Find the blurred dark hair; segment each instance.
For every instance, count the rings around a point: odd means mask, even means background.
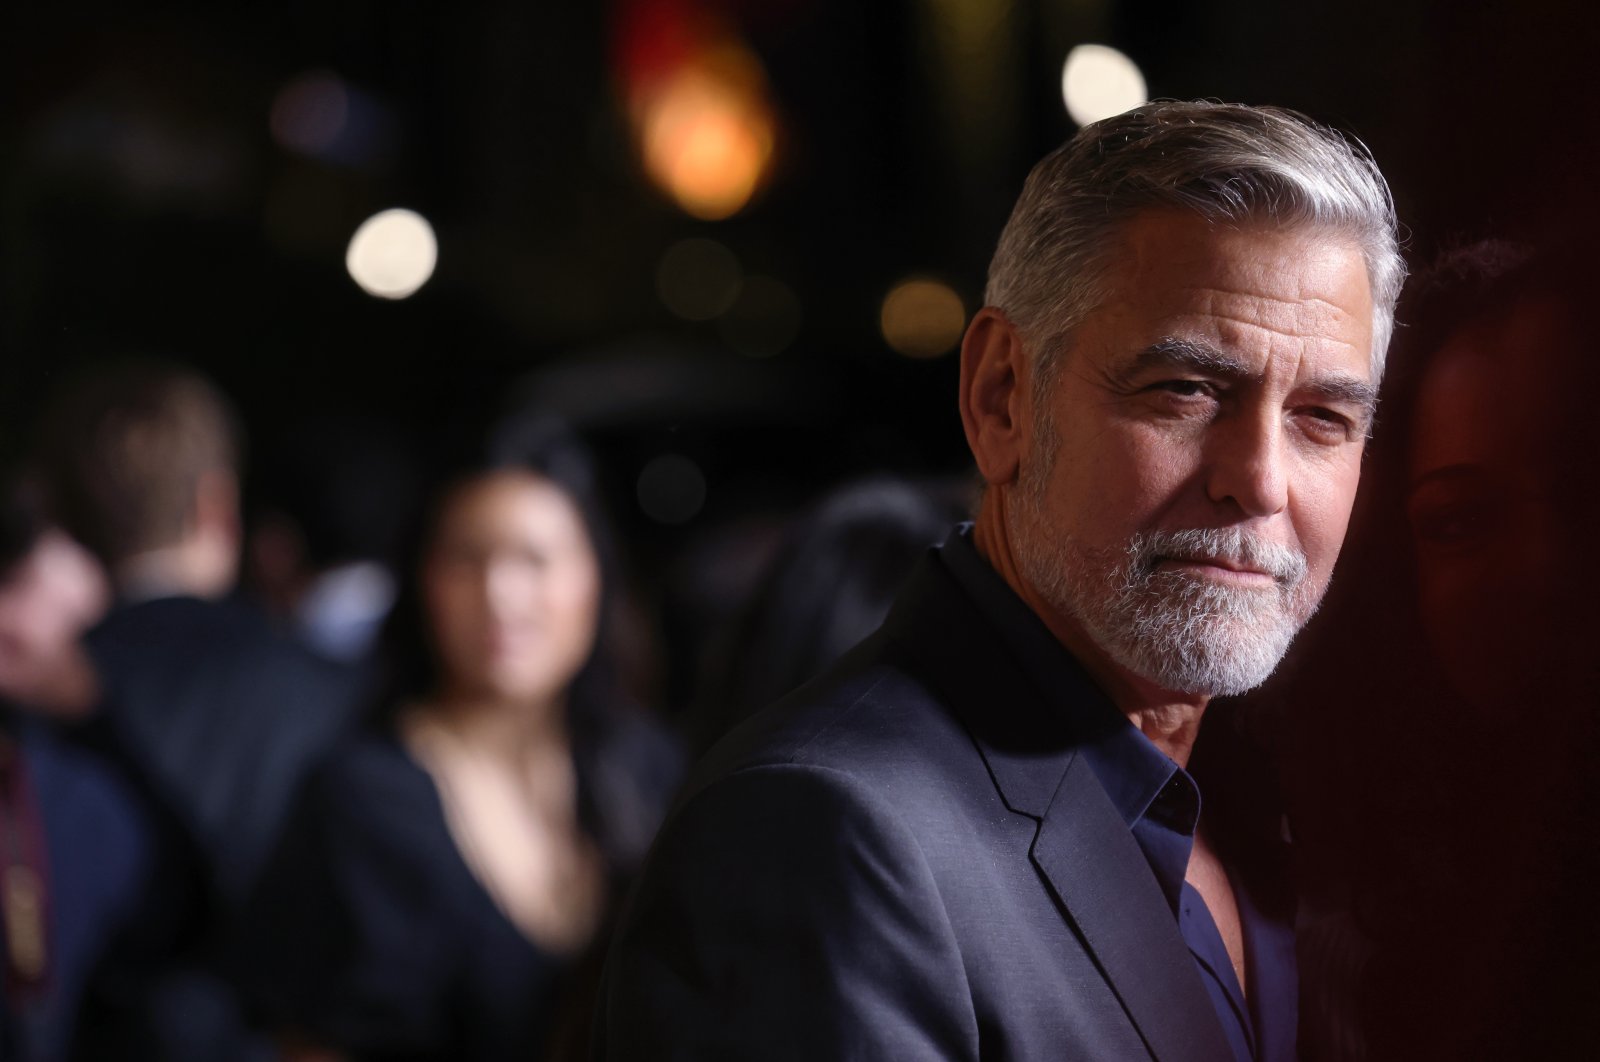
[[[399,595],[383,634],[381,652],[388,679],[378,710],[379,719],[388,724],[401,706],[436,691],[440,680],[438,657],[429,632],[420,582],[420,567],[443,511],[460,487],[483,477],[506,471],[528,472],[555,485],[573,502],[582,519],[599,564],[602,590],[597,631],[592,654],[574,679],[568,697],[568,712],[575,742],[604,724],[605,714],[629,702],[619,641],[623,595],[617,550],[603,507],[595,466],[584,445],[559,420],[540,414],[523,412],[493,423],[485,432],[466,428],[445,444],[401,558]]]
[[[279,513],[293,522],[301,537],[307,562],[316,569],[350,561],[375,560],[393,564],[403,543],[398,540],[411,519],[417,487],[415,461],[407,440],[385,420],[343,412],[338,415],[309,415],[280,426],[257,450],[250,477],[255,510]]]
[[[697,731],[703,748],[744,718],[820,674],[882,623],[894,598],[928,548],[942,541],[962,508],[910,483],[891,479],[872,479],[848,485],[826,496],[790,528],[749,605],[739,616],[726,652],[716,654],[723,673],[710,677],[711,695],[702,703]]]
[[[171,544],[181,536],[200,477],[219,470],[238,475],[243,437],[231,407],[217,390],[201,376],[177,366],[154,361],[134,360],[97,365],[74,379],[51,404],[40,426],[39,458],[54,515],[65,529],[110,566],[138,553]]]

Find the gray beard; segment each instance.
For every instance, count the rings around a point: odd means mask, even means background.
[[[1090,549],[1048,525],[1042,510],[1042,475],[1027,477],[1008,498],[1006,518],[1016,533],[1014,547],[1021,574],[1052,607],[1073,618],[1112,661],[1132,673],[1169,691],[1208,696],[1238,695],[1261,685],[1277,667],[1297,633],[1318,607],[1324,587],[1312,585],[1305,556],[1296,549],[1267,541],[1237,527],[1136,533],[1122,548]],[[1275,578],[1272,586],[1246,587],[1218,583],[1186,570],[1156,570],[1161,559],[1220,560],[1267,572]]]

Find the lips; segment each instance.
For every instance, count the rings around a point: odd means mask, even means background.
[[[1161,556],[1155,559],[1154,570],[1159,570],[1162,565],[1177,566],[1191,571],[1192,575],[1212,581],[1237,584],[1241,586],[1279,582],[1279,577],[1270,572],[1249,566],[1241,562],[1224,558],[1208,557]]]
[[[1304,580],[1307,570],[1306,558],[1296,548],[1268,541],[1242,527],[1153,531],[1134,536],[1129,545],[1129,553],[1135,558],[1136,570],[1153,575],[1161,565],[1189,567],[1191,577],[1246,586],[1265,580],[1275,581],[1283,586],[1293,586]]]
[[[1170,562],[1174,563],[1209,566],[1236,573],[1267,576],[1273,576],[1272,572],[1249,566],[1243,562],[1223,558],[1204,556],[1162,556],[1157,558],[1156,563]]]

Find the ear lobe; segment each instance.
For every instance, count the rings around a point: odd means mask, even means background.
[[[985,307],[974,317],[962,342],[959,405],[966,437],[981,474],[989,485],[1010,483],[1017,477],[1023,428],[1028,424],[1028,370],[1021,340],[1014,325],[997,308]]]

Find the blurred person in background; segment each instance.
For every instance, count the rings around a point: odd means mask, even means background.
[[[275,633],[261,612],[232,596],[239,569],[241,435],[227,403],[207,381],[178,367],[152,362],[128,362],[95,368],[67,387],[42,422],[38,458],[54,511],[69,532],[98,556],[110,576],[115,604],[86,640],[102,695],[83,737],[118,762],[162,828],[161,872],[166,882],[140,920],[142,938],[127,944],[120,977],[97,1004],[84,1057],[149,1057],[167,1060],[264,1057],[268,1047],[245,1031],[234,996],[218,975],[220,944],[276,838],[303,773],[347,729],[356,689],[349,676]]]
[[[819,501],[791,526],[748,605],[736,616],[707,664],[707,689],[697,713],[696,746],[702,752],[749,715],[819,675],[882,623],[897,592],[927,551],[940,543],[964,509],[915,484],[891,479],[872,479],[842,486]]]
[[[78,715],[92,704],[95,689],[77,639],[102,613],[110,597],[98,565],[76,543],[46,523],[36,495],[15,476],[0,474],[0,839],[0,957],[4,971],[0,1017],[0,1058],[37,1062],[67,1058],[81,1000],[100,962],[134,915],[150,869],[151,841],[134,799],[106,763],[56,736],[48,717]]]
[[[99,697],[98,683],[80,637],[103,617],[110,603],[110,589],[102,568],[80,544],[46,521],[40,489],[17,474],[0,472],[0,560],[6,567],[5,597],[0,602],[0,695],[49,715],[73,720],[92,710]]]
[[[1590,235],[1521,245],[1489,240],[1449,252],[1418,279],[1389,415],[1374,448],[1373,491],[1356,530],[1349,584],[1330,609],[1336,633],[1286,693],[1310,709],[1292,775],[1307,852],[1320,857],[1305,877],[1324,894],[1302,940],[1309,1017],[1323,1033],[1308,1041],[1307,1059],[1588,1058],[1600,1033],[1591,995],[1600,975],[1600,921],[1590,892],[1600,871],[1593,750],[1600,741],[1600,575],[1583,559],[1600,526],[1600,465],[1592,437],[1592,403],[1581,381],[1597,351],[1583,318],[1595,281]],[[1358,798],[1333,800],[1328,775],[1361,776]],[[1352,655],[1366,662],[1356,675],[1347,666]]]
[[[678,775],[679,748],[633,703],[619,676],[616,618],[622,590],[590,459],[561,428],[535,418],[513,418],[472,447],[428,494],[425,518],[384,642],[393,682],[370,733],[338,752],[313,777],[257,897],[245,947],[254,1004],[297,1058],[522,1059],[580,1056],[589,1018],[586,957],[595,949],[621,882],[641,860]]]
[[[1600,868],[1594,750],[1600,742],[1600,573],[1584,560],[1600,529],[1600,464],[1593,437],[1593,404],[1582,382],[1600,353],[1585,318],[1597,277],[1592,234],[1535,251],[1530,261],[1506,272],[1479,247],[1443,269],[1433,305],[1418,306],[1419,349],[1426,352],[1408,428],[1403,507],[1415,571],[1417,629],[1441,683],[1424,702],[1391,703],[1421,733],[1453,753],[1399,770],[1407,803],[1433,823],[1432,835],[1404,848],[1410,859],[1381,893],[1391,904],[1374,923],[1381,950],[1370,988],[1390,991],[1378,1042],[1383,1057],[1463,1057],[1591,1058],[1600,1028],[1591,999],[1600,975],[1600,921],[1591,892]],[[1457,947],[1459,928],[1484,911],[1495,912],[1466,958]]]

